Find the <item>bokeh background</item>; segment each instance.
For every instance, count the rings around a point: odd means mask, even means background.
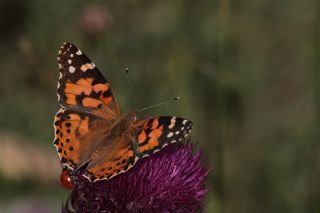
[[[0,212],[45,212],[59,212],[62,200],[66,199],[68,192],[59,188],[56,183],[61,170],[52,141],[54,136],[52,124],[54,115],[58,109],[56,87],[58,78],[57,51],[64,41],[75,43],[91,58],[110,82],[124,111],[154,104],[178,95],[184,98],[180,101],[150,110],[140,115],[175,115],[188,118],[195,123],[192,140],[204,151],[203,162],[206,167],[211,169],[206,186],[210,189],[205,212],[221,213],[276,212],[320,212],[320,143],[320,2],[315,0],[264,0],[260,1],[200,0],[153,0],[92,1],[78,0],[63,1],[17,0],[2,0],[0,4],[0,168]],[[129,67],[130,89],[124,70]],[[133,103],[128,103],[131,95]]]

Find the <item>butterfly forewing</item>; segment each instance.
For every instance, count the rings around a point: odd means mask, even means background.
[[[58,85],[58,101],[62,107],[70,107],[81,108],[82,110],[95,109],[105,109],[120,115],[120,108],[112,92],[109,84],[92,61],[79,49],[75,45],[68,43],[64,43],[60,49],[58,55],[58,60],[60,71],[60,75]]]

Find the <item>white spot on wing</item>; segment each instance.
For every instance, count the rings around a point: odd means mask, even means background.
[[[173,118],[169,121],[171,122],[169,126],[169,129],[171,129],[175,126],[176,118],[177,117],[171,117]]]
[[[70,56],[72,59],[74,55],[72,54],[70,54]]]
[[[82,55],[82,53],[79,49],[76,53],[78,55]]]
[[[188,120],[183,120],[182,124],[183,123],[184,126],[186,124]]]
[[[181,132],[177,131],[175,133],[176,135],[180,133]]]
[[[68,59],[68,63],[71,64],[72,62],[72,60]]]
[[[168,144],[166,143],[162,145],[162,148],[166,147]]]
[[[170,138],[174,135],[173,132],[171,132],[167,134],[167,138]]]
[[[76,72],[75,71],[75,67],[71,66],[69,68],[69,72],[72,73]]]

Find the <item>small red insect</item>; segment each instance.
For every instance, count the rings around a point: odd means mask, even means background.
[[[60,176],[60,185],[67,189],[71,189],[69,190],[73,189],[74,185],[71,178],[70,173],[66,168],[63,168],[63,169]]]

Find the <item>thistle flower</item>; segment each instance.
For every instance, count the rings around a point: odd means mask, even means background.
[[[144,212],[142,213],[153,212],[165,213],[174,212],[191,212],[201,211],[204,203],[207,190],[204,186],[208,171],[200,165],[201,151],[195,151],[193,146],[189,144],[178,143],[169,145],[162,150],[148,157],[139,160],[133,168],[126,172],[115,177],[108,181],[100,181],[93,183],[84,178],[80,177],[79,182],[73,190],[70,195],[67,202],[63,207],[62,213],[79,212]]]

